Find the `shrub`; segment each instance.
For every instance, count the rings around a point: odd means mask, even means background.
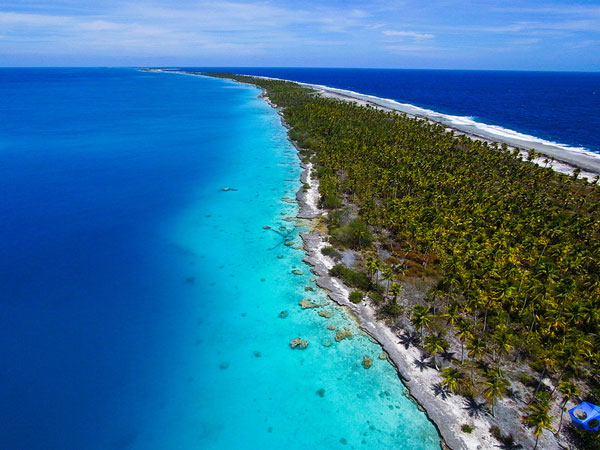
[[[574,427],[572,424],[567,425],[567,429],[570,435],[573,439],[576,448],[584,450],[600,450],[600,436],[595,433],[591,433],[588,431]]]
[[[341,254],[332,246],[326,246],[321,249],[321,253],[326,256],[328,256],[332,258],[337,260],[341,259]]]
[[[463,424],[461,427],[461,431],[462,431],[469,434],[473,432],[474,431],[474,427],[468,424]]]
[[[528,386],[536,385],[536,379],[527,373],[526,372],[522,372],[518,375],[518,379],[523,385]]]
[[[400,317],[404,312],[404,307],[396,302],[394,301],[388,301],[383,307],[381,311],[381,312],[387,316],[394,318]]]
[[[489,430],[490,434],[502,444],[502,448],[515,448],[514,438],[511,434],[504,435],[501,430],[497,425],[492,425]]]
[[[335,241],[343,245],[345,245],[355,249],[360,249],[368,247],[373,243],[373,236],[366,224],[356,217],[346,225],[337,229],[332,232],[332,236]]]
[[[468,398],[475,398],[478,394],[477,390],[476,390],[475,386],[473,386],[469,380],[465,379],[464,381],[459,384],[455,393],[463,397]]]
[[[349,223],[351,219],[352,209],[348,207],[340,209],[335,211],[331,211],[327,216],[327,224],[331,230],[338,228]]]
[[[358,290],[355,290],[351,292],[349,296],[349,300],[353,303],[356,304],[360,303],[363,299],[364,298],[364,294],[362,291]]]
[[[377,292],[371,292],[369,295],[369,297],[373,302],[375,305],[379,305],[383,303],[384,299],[384,296],[381,294]]]
[[[335,194],[331,192],[327,193],[327,194],[323,195],[322,200],[321,202],[323,207],[329,209],[334,209],[338,208],[342,206],[342,202],[339,197]]]
[[[333,268],[329,270],[329,275],[339,278],[345,283],[350,286],[360,289],[364,291],[369,291],[373,286],[373,284],[366,274],[352,270],[340,264],[336,264]]]

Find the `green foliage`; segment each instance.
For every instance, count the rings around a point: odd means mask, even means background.
[[[463,424],[461,427],[461,431],[462,431],[469,434],[473,432],[474,431],[474,427],[468,424]]]
[[[523,419],[523,421],[533,428],[533,432],[536,438],[536,443],[534,448],[537,448],[538,441],[544,429],[547,429],[553,432],[552,423],[552,419],[555,417],[549,415],[550,405],[546,402],[538,402],[533,403],[527,407],[528,414]]]
[[[455,393],[457,392],[460,385],[463,379],[463,373],[458,369],[450,367],[442,369],[441,373],[442,377],[442,384],[448,387],[449,391]]]
[[[326,220],[328,226],[330,230],[334,230],[345,225],[349,223],[351,219],[352,211],[350,207],[344,208],[329,212]]]
[[[522,372],[518,375],[518,379],[523,385],[528,386],[534,386],[537,384],[537,380],[532,376],[526,372]]]
[[[571,436],[572,436],[577,449],[586,450],[600,450],[600,434],[592,432],[582,429],[577,428],[573,425],[569,425],[568,429]]]
[[[494,407],[498,400],[503,397],[510,386],[510,384],[506,378],[504,378],[502,372],[499,370],[493,370],[486,373],[483,385],[484,385],[483,396],[491,407],[492,415],[494,415]]]
[[[363,299],[364,298],[364,294],[362,291],[358,290],[353,290],[349,295],[349,299],[352,303],[356,304],[360,303]]]
[[[326,246],[321,249],[321,253],[326,256],[328,256],[336,260],[340,260],[341,258],[341,254],[332,246]]]
[[[375,305],[379,305],[383,303],[385,299],[384,300],[384,296],[381,293],[377,292],[370,292],[369,295],[369,297],[371,300]]]
[[[351,269],[344,266],[340,264],[338,264],[328,271],[330,275],[341,279],[346,285],[360,289],[364,291],[369,291],[374,287],[373,284],[366,274]]]
[[[381,313],[391,318],[397,318],[403,315],[405,308],[393,300],[389,300],[391,301],[386,302],[384,306],[381,309]]]
[[[429,308],[422,305],[415,305],[413,308],[411,318],[411,323],[418,329],[421,334],[423,333],[423,328],[428,327],[431,323],[433,317],[430,313]]]
[[[334,209],[342,207],[342,202],[338,195],[335,194],[335,192],[327,191],[321,195],[321,206],[327,209]]]
[[[362,249],[370,246],[373,240],[373,236],[366,224],[357,218],[352,220],[346,225],[336,229],[331,232],[331,235],[335,243],[336,243],[350,247],[354,249]]]

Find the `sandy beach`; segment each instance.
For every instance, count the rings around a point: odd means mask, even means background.
[[[464,134],[471,138],[492,143],[506,144],[510,148],[520,148],[523,159],[527,158],[528,150],[532,149],[539,153],[539,157],[534,158],[532,162],[541,165],[549,164],[555,171],[571,175],[576,168],[581,169],[580,176],[591,180],[600,173],[600,155],[582,148],[575,148],[552,142],[499,127],[477,122],[467,117],[453,116],[422,108],[416,106],[357,92],[320,85],[298,82],[291,80],[280,80],[293,82],[305,86],[314,90],[324,97],[334,98],[339,100],[353,102],[363,106],[370,106],[381,110],[397,112],[444,125],[458,135]],[[255,76],[259,78],[274,79],[278,78]],[[554,161],[546,162],[550,158],[554,158]]]
[[[521,148],[525,150],[531,149],[572,166],[578,167],[585,171],[595,174],[600,173],[600,155],[581,148],[572,148],[502,128],[478,123],[468,118],[445,115],[429,110],[391,100],[340,89],[317,85],[304,84],[320,92],[324,96],[366,104],[386,110],[402,112],[410,116],[422,118],[445,125],[449,128],[465,134],[473,138],[484,140],[490,142],[504,143],[511,147]]]

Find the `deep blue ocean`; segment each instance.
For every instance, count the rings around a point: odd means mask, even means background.
[[[140,450],[327,449],[439,449],[439,438],[433,425],[409,398],[392,365],[377,358],[382,349],[359,331],[352,319],[317,289],[301,248],[294,196],[299,187],[300,163],[277,113],[259,98],[257,89],[222,80],[174,74],[146,73],[133,69],[0,69],[0,387],[0,448],[9,450],[132,449]],[[323,304],[334,316],[329,320],[297,305],[304,297]],[[329,325],[350,329],[354,337],[337,343]],[[290,350],[289,341],[298,336],[311,342],[306,350]],[[366,371],[361,365],[364,355],[373,358],[373,366]]]
[[[449,115],[467,117],[484,124],[497,126],[531,136],[572,147],[580,147],[600,154],[600,73],[491,71],[427,70],[368,69],[262,68],[230,68],[197,68],[193,70],[217,70],[254,75],[266,76],[344,89],[394,100]]]

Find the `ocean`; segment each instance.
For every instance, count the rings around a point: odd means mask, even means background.
[[[300,164],[277,113],[262,100],[257,89],[223,80],[174,74],[140,72],[135,69],[0,69],[0,357],[0,448],[13,450],[126,449],[378,449],[382,448],[439,449],[437,430],[409,397],[390,362],[378,359],[381,348],[358,330],[353,320],[314,286],[294,220],[298,205],[292,200],[299,186]],[[306,297],[335,315],[330,320],[297,305]],[[353,338],[336,342],[328,324],[351,330]],[[298,336],[311,342],[306,350],[290,350],[289,341]],[[360,365],[365,355],[374,360],[368,371]]]
[[[457,126],[466,125],[484,132],[536,143],[555,143],[559,145],[600,154],[600,73],[570,72],[471,71],[453,70],[349,69],[283,68],[258,68],[230,67],[226,68],[185,68],[191,70],[213,70],[272,77],[348,90],[412,105],[447,116],[448,122]]]

